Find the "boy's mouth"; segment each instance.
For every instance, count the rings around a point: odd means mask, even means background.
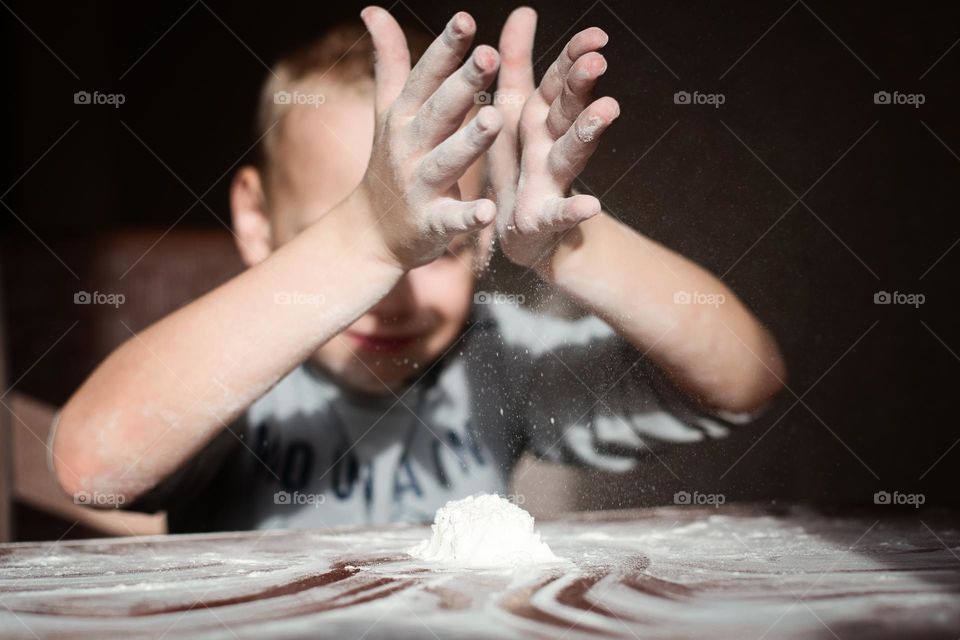
[[[365,334],[349,330],[344,333],[357,347],[366,351],[381,353],[397,353],[402,351],[411,345],[416,341],[417,336],[388,336],[372,334]]]

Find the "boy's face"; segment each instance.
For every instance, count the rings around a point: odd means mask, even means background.
[[[421,375],[458,337],[469,315],[475,283],[476,238],[462,235],[451,244],[450,250],[436,261],[408,272],[387,296],[338,336],[319,349],[312,358],[315,363],[351,388],[370,393],[386,393]],[[343,87],[326,83],[320,91],[326,97],[322,105],[294,105],[281,120],[265,189],[273,249],[283,245],[349,195],[360,182],[366,170],[374,133],[373,81],[368,86]]]

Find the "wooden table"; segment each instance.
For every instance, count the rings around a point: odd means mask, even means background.
[[[800,507],[727,506],[720,508],[673,508],[585,514],[538,524],[545,540],[567,563],[513,571],[443,569],[409,559],[404,550],[429,535],[429,528],[406,526],[326,531],[277,531],[0,545],[0,637],[44,638],[241,637],[430,638],[434,637],[645,638],[806,638],[959,637],[960,628],[960,520],[955,513],[878,508],[845,515]]]

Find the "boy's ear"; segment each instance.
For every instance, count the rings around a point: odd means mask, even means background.
[[[240,168],[233,177],[230,189],[230,198],[232,221],[238,248],[244,263],[248,266],[254,266],[268,257],[272,251],[272,234],[269,215],[266,209],[266,200],[259,171],[255,167],[247,165]]]

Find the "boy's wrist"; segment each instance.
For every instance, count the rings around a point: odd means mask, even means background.
[[[334,232],[343,247],[352,247],[349,253],[368,261],[377,263],[390,270],[394,270],[401,274],[407,270],[390,248],[377,221],[376,211],[361,185],[325,216],[321,220],[326,220],[329,226],[328,230]]]
[[[545,282],[557,286],[562,275],[567,269],[569,264],[575,260],[578,249],[583,243],[584,237],[578,225],[552,240],[546,253],[540,256],[532,267],[539,277]]]

